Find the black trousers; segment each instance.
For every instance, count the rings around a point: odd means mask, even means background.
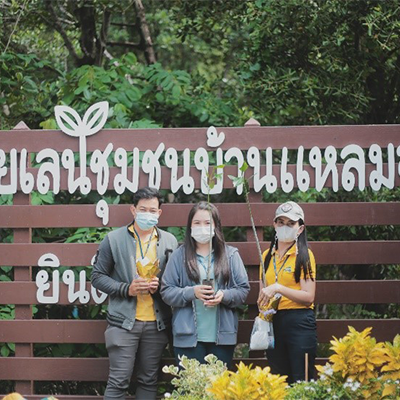
[[[316,323],[314,311],[310,309],[292,309],[290,310],[281,310],[276,313],[273,318],[273,323],[275,339],[275,348],[266,352],[267,360],[273,374],[288,375],[287,383],[293,383],[299,380],[305,381],[305,354],[308,353],[308,379],[313,378],[317,344]]]

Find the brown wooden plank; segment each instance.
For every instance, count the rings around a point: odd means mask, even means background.
[[[25,358],[0,358],[0,379],[7,380],[17,380],[26,379],[38,381],[86,381],[103,382],[107,381],[108,373],[108,359],[106,358],[38,358]],[[249,364],[265,367],[268,365],[265,358],[236,358],[233,360],[234,366],[241,361],[248,365]],[[322,358],[316,358],[317,365],[325,364],[328,359]],[[82,400],[87,397],[81,396],[65,396],[65,399],[77,399]],[[172,376],[162,373],[159,380],[170,380]],[[172,359],[166,359],[160,364],[167,365],[174,363]],[[33,399],[41,399],[44,397],[34,396],[29,397]],[[58,400],[62,400],[62,396],[57,395]],[[87,396],[88,399],[99,398]]]
[[[227,175],[237,175],[237,166],[231,165],[227,165],[224,169],[223,187],[226,189],[233,189],[232,182]],[[170,190],[171,170],[166,167],[161,167],[161,175],[160,188]],[[200,188],[201,180],[201,172],[193,166],[190,169],[190,175],[193,179],[195,189]],[[107,188],[110,190],[114,189],[113,184],[116,174],[120,173],[120,169],[115,167],[110,167],[110,177]],[[67,170],[61,168],[60,173],[60,190],[67,190]],[[371,164],[365,164],[365,173],[366,179],[365,183],[366,187],[370,187],[369,176],[372,171],[376,170],[376,166]],[[310,188],[315,187],[315,170],[309,165],[304,165],[304,170],[308,172],[310,176]],[[148,186],[148,177],[140,168],[138,182],[139,187]],[[87,169],[87,177],[91,180],[92,190],[97,190],[97,179],[94,173]],[[278,188],[280,188],[280,165],[273,165],[272,170],[272,174],[276,177]],[[291,164],[287,166],[288,172],[292,174],[294,178],[294,187],[297,188],[296,173],[296,165]],[[341,177],[343,164],[337,163],[337,167],[339,176],[339,187],[341,187]],[[34,181],[36,185],[37,168],[29,168],[26,170],[34,176]],[[400,175],[395,174],[394,181],[395,187],[400,186]],[[331,174],[324,185],[327,189],[332,187]],[[127,176],[130,181],[132,180],[132,168],[128,168]],[[388,165],[383,163],[383,174],[387,176]],[[9,173],[2,180],[3,184],[9,184]],[[182,177],[183,167],[178,167],[178,177]],[[78,177],[80,173],[78,166],[75,170],[75,176]],[[249,178],[252,174],[251,167],[246,173]],[[253,180],[250,178],[249,186],[253,188]],[[265,166],[261,165],[260,169],[264,174]],[[19,179],[17,185],[17,190],[20,190]],[[358,178],[356,178],[356,188],[358,184]],[[49,189],[52,190],[52,183]]]
[[[81,395],[74,395],[52,394],[54,395],[48,394],[44,394],[40,395],[24,395],[25,400],[42,400],[47,397],[53,396],[58,400],[99,400],[100,398],[99,396]],[[139,400],[132,396],[126,396],[125,400]],[[5,394],[0,394],[0,397],[5,396]],[[157,399],[161,399],[163,397],[157,397]]]
[[[393,264],[400,263],[400,241],[392,240],[394,241],[348,241],[314,242],[310,242],[310,247],[314,253],[318,265],[330,264],[347,265]],[[90,261],[97,251],[98,244],[65,244],[54,243],[50,244],[0,244],[0,265],[9,266],[22,266],[29,265],[36,266],[40,257],[46,253],[53,253],[58,257],[62,266],[86,266],[90,265]],[[238,248],[245,265],[256,265],[259,263],[255,242],[234,242],[230,244]],[[265,249],[269,248],[269,242],[261,242],[261,248]]]
[[[314,301],[318,304],[368,304],[391,303],[400,304],[400,280],[381,280],[377,281],[365,280],[353,280],[349,281],[317,281],[316,300]]]
[[[400,304],[400,280],[357,280],[345,281],[317,281],[316,304],[376,304],[393,303]],[[39,304],[36,299],[37,288],[35,282],[0,282],[0,304],[15,304],[28,305]],[[255,305],[258,294],[258,281],[251,282],[251,290],[246,302],[248,304]],[[67,296],[67,285],[60,284],[60,298],[59,305],[70,305]],[[90,282],[87,282],[86,289],[90,292]],[[93,298],[88,304],[95,305]],[[78,288],[78,283],[76,283],[76,291]],[[77,301],[73,304],[79,304]]]
[[[37,287],[34,282],[0,282],[0,304],[39,304],[36,299]],[[78,300],[71,304],[68,300],[68,288],[65,284],[60,284],[60,301],[56,304],[63,305],[80,304]],[[90,292],[91,290],[91,285],[88,281],[85,288]],[[94,305],[96,304],[91,296],[90,302],[86,304]],[[75,283],[75,288],[76,292],[79,288],[79,283]],[[50,287],[49,294],[52,294]],[[46,296],[49,293],[45,292]],[[108,299],[106,301],[107,304]]]
[[[317,281],[315,304],[366,304],[393,303],[400,304],[400,280],[352,280],[346,281],[343,280],[339,281]],[[246,302],[248,304],[256,304],[259,290],[259,281],[251,282],[251,290]]]
[[[107,325],[107,321],[101,320],[33,320],[29,321],[19,320],[2,320],[0,323],[0,342],[29,343],[104,343],[104,331]],[[321,343],[328,343],[332,338],[332,336],[340,337],[345,335],[348,329],[347,326],[352,326],[359,330],[361,330],[369,326],[373,327],[372,335],[379,341],[389,340],[392,341],[395,335],[400,332],[400,319],[391,319],[347,320],[343,319],[339,320],[325,320],[317,320],[318,341]],[[253,320],[241,320],[239,324],[238,343],[249,343]]]
[[[107,321],[103,320],[32,320],[28,321],[16,320],[0,320],[0,325],[2,328],[0,334],[0,342],[7,342],[24,343],[28,342],[37,343],[104,343],[104,332],[107,326]]]
[[[400,202],[368,203],[347,202],[349,203],[300,203],[305,212],[307,225],[312,226],[396,225],[400,225]],[[96,205],[47,205],[43,206],[0,206],[0,226],[4,228],[32,228],[69,227],[103,227],[101,219],[96,216]],[[238,226],[250,226],[250,219],[246,203],[215,203],[220,212],[223,226],[227,227]],[[188,213],[194,204],[165,204],[161,207],[163,211],[159,223],[159,227],[180,226],[186,226]],[[273,203],[252,203],[252,211],[256,226],[267,226],[271,224],[277,205]],[[107,226],[116,227],[121,226],[130,222],[132,218],[129,205],[110,205],[110,220]]]
[[[373,327],[371,335],[376,338],[377,341],[393,341],[394,337],[400,332],[400,319],[358,319],[348,320],[342,319],[338,320],[336,319],[328,320],[317,320],[317,334],[319,343],[329,343],[333,336],[338,337],[343,337],[348,331],[348,326],[352,326],[359,331],[360,331],[368,327]],[[238,337],[238,343],[249,343],[250,336],[252,328],[253,320],[246,320],[244,321],[240,321]]]
[[[316,146],[325,148],[329,145],[333,145],[337,148],[341,148],[349,144],[356,144],[365,147],[375,143],[383,147],[392,142],[396,147],[399,143],[399,125],[345,125],[341,126],[306,126],[284,127],[218,127],[216,131],[225,133],[225,140],[220,148],[227,149],[234,146],[244,149],[254,146],[261,148],[272,147],[273,149],[285,147],[290,149],[302,146],[307,149]],[[97,149],[104,149],[108,143],[113,143],[114,149],[122,147],[129,151],[136,147],[142,150],[148,149],[155,150],[161,141],[167,147],[172,147],[178,150],[182,150],[187,147],[194,149],[201,147],[206,147],[206,134],[207,128],[158,128],[154,129],[113,129],[103,130],[87,139],[87,151],[91,152]],[[28,132],[21,130],[1,131],[0,136],[1,147],[6,153],[12,148],[19,150],[26,147],[31,152],[37,152],[44,148],[51,148],[61,152],[66,148],[78,151],[78,139],[68,136],[60,131],[50,130],[32,130]]]
[[[31,358],[25,357],[19,358],[9,357],[7,358],[0,358],[0,379],[15,380],[20,380],[27,379],[37,381],[93,381],[107,381],[109,364],[108,358],[51,358],[37,358],[39,357]]]
[[[41,395],[24,395],[24,399],[29,400],[42,400],[47,397],[53,396],[58,400],[98,400],[101,398],[98,396],[74,395],[51,394],[43,394]],[[126,396],[126,400],[135,400],[135,396]],[[4,394],[0,394],[0,398],[1,398],[6,395]]]

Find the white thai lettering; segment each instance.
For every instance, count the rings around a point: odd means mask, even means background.
[[[347,191],[351,191],[354,189],[356,182],[356,176],[351,170],[356,170],[358,177],[358,187],[361,191],[365,189],[365,158],[363,149],[360,146],[352,144],[347,146],[343,148],[339,156],[344,160],[351,154],[355,154],[357,158],[350,158],[345,161],[343,167],[341,179],[342,184],[343,188]]]
[[[388,160],[388,175],[386,178],[383,173],[383,159],[382,150],[380,146],[376,144],[371,145],[369,151],[369,158],[372,163],[376,165],[376,169],[372,171],[369,178],[370,186],[375,191],[379,191],[383,185],[384,186],[390,189],[394,189],[395,168],[394,151],[394,147],[392,143],[390,143],[387,148]]]
[[[247,153],[247,161],[249,166],[253,167],[254,171],[254,191],[259,192],[265,187],[268,193],[274,193],[277,188],[277,181],[276,177],[272,174],[272,163],[273,159],[272,154],[272,148],[268,147],[266,150],[266,156],[265,175],[261,178],[260,153],[258,148],[251,146]]]
[[[41,194],[45,194],[49,191],[51,186],[49,177],[45,174],[51,174],[53,182],[52,187],[53,193],[55,194],[59,193],[60,189],[60,159],[58,153],[52,149],[47,148],[40,151],[36,156],[36,163],[42,163],[39,167],[37,177],[37,189]],[[41,162],[47,158],[51,159],[52,162]]]
[[[17,153],[16,149],[11,149],[10,154],[10,166],[8,167],[6,166],[7,160],[6,153],[0,148],[0,194],[15,194],[17,191],[17,178],[18,174],[17,167]],[[2,178],[7,177],[8,170],[10,175],[9,184],[2,183]]]

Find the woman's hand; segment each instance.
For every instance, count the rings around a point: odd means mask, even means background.
[[[209,300],[204,302],[204,305],[208,307],[213,307],[221,303],[222,300],[224,296],[223,292],[220,289],[215,295],[213,299]]]
[[[196,285],[198,286],[194,286],[194,293],[196,298],[205,302],[214,298],[214,290],[212,286],[206,285]]]
[[[277,294],[280,286],[277,282],[273,284],[268,286],[264,288],[260,291],[257,303],[259,307],[266,306],[271,298],[275,296],[276,292]]]

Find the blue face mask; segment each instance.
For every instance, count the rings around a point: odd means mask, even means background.
[[[146,212],[141,212],[136,214],[136,217],[135,221],[141,230],[146,231],[147,231],[154,227],[158,222],[158,214],[154,214]]]

